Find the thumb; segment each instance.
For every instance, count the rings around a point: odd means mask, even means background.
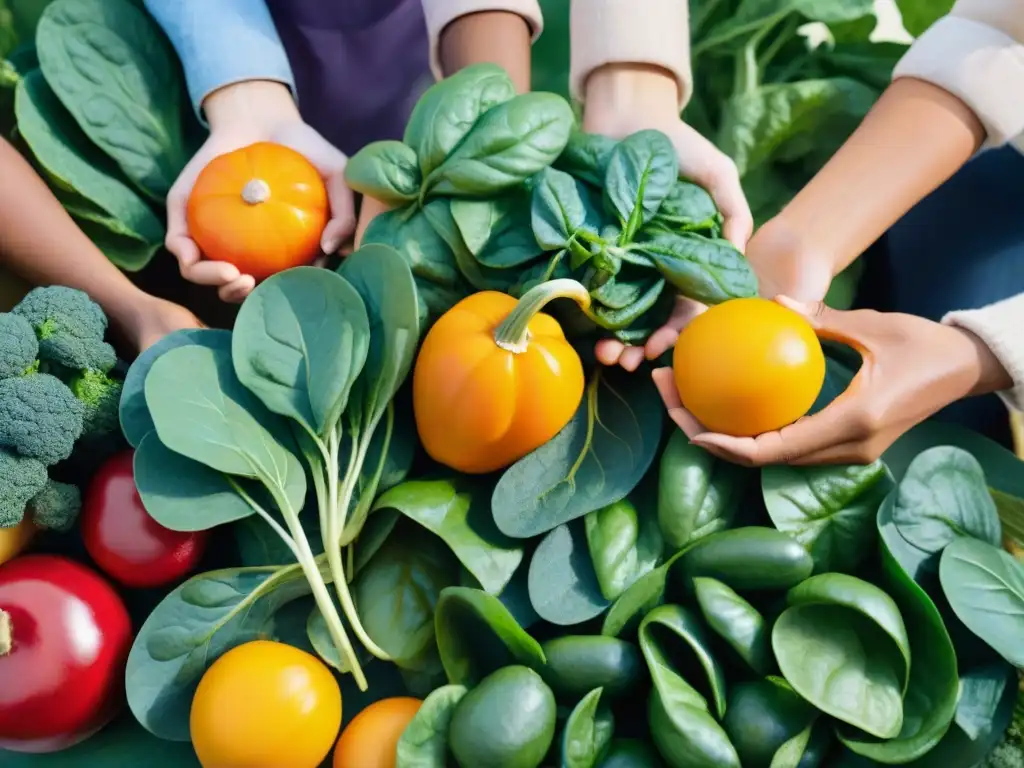
[[[868,345],[870,329],[870,324],[865,322],[866,316],[863,310],[844,311],[831,308],[823,301],[801,301],[782,295],[774,297],[777,303],[798,313],[808,320],[819,338],[835,341],[854,348],[860,351]]]

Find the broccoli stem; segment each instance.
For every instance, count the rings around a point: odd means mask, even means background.
[[[0,609],[0,658],[9,654],[13,646],[13,627],[10,615],[6,612]]]
[[[392,657],[371,639],[362,624],[350,592],[342,556],[341,537],[352,494],[368,447],[368,441],[360,441],[357,431],[351,435],[354,454],[350,461],[339,493],[338,476],[340,445],[340,428],[336,427],[328,437],[328,526],[323,532],[325,549],[336,592],[345,614],[358,639],[371,654],[381,660],[390,661]]]

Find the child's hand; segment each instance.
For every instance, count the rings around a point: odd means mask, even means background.
[[[168,223],[166,247],[178,260],[183,277],[194,283],[217,287],[221,300],[240,303],[255,287],[255,280],[228,263],[204,260],[188,229],[186,214],[187,201],[197,176],[214,157],[260,141],[271,141],[298,151],[318,169],[326,183],[331,210],[331,218],[322,235],[321,246],[326,253],[333,253],[354,230],[355,222],[352,193],[343,179],[347,157],[302,120],[289,91],[282,84],[263,81],[251,81],[228,86],[210,95],[203,104],[211,127],[210,136],[184,169],[169,192],[167,201]]]
[[[204,324],[191,312],[184,307],[166,300],[142,292],[134,304],[129,316],[123,321],[121,330],[137,355],[141,353],[168,334],[180,330],[192,328],[205,328]]]

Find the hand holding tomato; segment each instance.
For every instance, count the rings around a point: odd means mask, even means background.
[[[324,252],[333,253],[354,230],[355,222],[352,192],[343,180],[347,157],[303,121],[288,89],[282,84],[263,81],[249,81],[225,87],[208,96],[203,106],[211,128],[210,136],[183,170],[169,192],[167,201],[168,219],[166,247],[178,260],[183,277],[196,284],[216,286],[222,301],[241,302],[255,286],[255,277],[224,261],[204,259],[190,226],[187,204],[200,173],[217,157],[260,142],[271,142],[293,150],[309,161],[324,180],[329,204],[329,216],[318,241]]]
[[[725,460],[752,466],[782,463],[800,465],[868,463],[878,458],[901,434],[947,405],[964,397],[1011,388],[1012,380],[997,358],[980,339],[964,329],[944,325],[911,315],[868,310],[838,311],[818,302],[804,304],[781,296],[777,301],[803,315],[813,325],[819,337],[847,345],[859,351],[864,363],[847,390],[823,410],[776,430],[745,438],[709,432],[682,404],[671,368],[654,371],[655,382],[672,418],[696,444]],[[751,369],[744,374],[756,378],[762,373]]]

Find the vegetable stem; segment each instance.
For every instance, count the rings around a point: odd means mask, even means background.
[[[296,544],[292,537],[273,517],[273,516],[251,497],[233,477],[225,475],[226,479],[236,493],[268,524],[289,548],[297,560],[300,560]]]
[[[13,645],[13,629],[11,617],[7,612],[0,610],[0,657],[3,657],[10,653]]]
[[[368,688],[368,683],[355,652],[317,566],[316,561],[297,515],[283,498],[278,502],[295,542],[296,556],[310,585],[314,599],[323,617],[332,641],[342,657],[347,660],[351,671],[360,690],[365,692]]]
[[[532,288],[521,297],[515,307],[501,323],[494,333],[494,340],[498,347],[516,354],[526,352],[529,340],[529,323],[550,301],[560,298],[572,298],[584,312],[589,310],[591,299],[588,290],[578,281],[568,278],[562,278],[542,283]]]
[[[265,180],[254,178],[247,182],[243,188],[241,194],[243,201],[250,205],[257,205],[266,202],[270,197],[271,191],[269,186]]]

